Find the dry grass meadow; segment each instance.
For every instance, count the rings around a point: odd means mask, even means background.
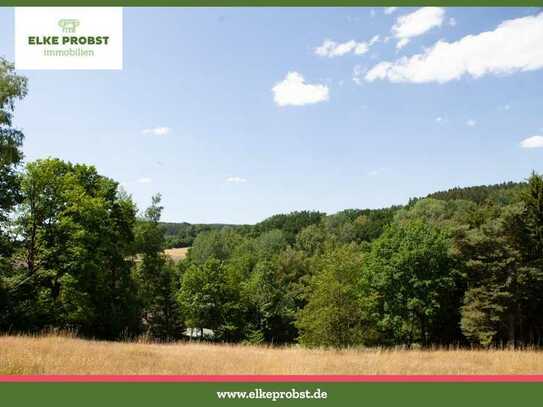
[[[543,374],[543,352],[532,350],[422,350],[360,349],[342,350],[304,349],[297,347],[274,348],[257,346],[227,345],[196,343],[157,344],[95,341],[84,340],[66,336],[45,335],[41,336],[0,336],[0,375],[51,374],[173,374],[177,375],[220,374],[529,374]]]
[[[167,249],[163,252],[175,262],[178,262],[186,257],[187,253],[190,248],[173,248],[171,249]]]

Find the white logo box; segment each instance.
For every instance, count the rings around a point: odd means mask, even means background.
[[[123,9],[119,7],[16,7],[15,12],[15,61],[16,69],[59,70],[121,70],[123,66]]]

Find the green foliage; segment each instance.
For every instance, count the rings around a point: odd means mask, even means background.
[[[131,263],[128,259],[131,253],[135,215],[135,208],[131,200],[118,192],[118,183],[99,175],[92,166],[76,165],[53,159],[46,159],[28,164],[21,184],[22,200],[19,211],[18,226],[19,239],[22,245],[17,261],[20,266],[9,279],[14,298],[19,299],[13,307],[11,326],[23,329],[39,329],[51,325],[78,331],[85,335],[115,338],[124,333],[136,331],[139,323],[135,304],[133,282],[130,276]]]
[[[14,65],[2,58],[0,58],[0,125],[11,127],[15,101],[26,96],[27,90],[27,79],[21,76],[15,74]]]
[[[506,343],[514,345],[521,343],[539,343],[543,336],[542,323],[543,301],[541,295],[543,288],[543,258],[541,250],[541,232],[543,185],[541,177],[535,174],[530,178],[527,188],[520,193],[521,201],[505,207],[496,213],[483,224],[467,233],[458,243],[468,279],[468,288],[465,294],[461,323],[463,334],[474,342],[487,346],[493,343]]]
[[[178,289],[178,278],[174,265],[163,253],[165,243],[164,230],[159,223],[163,208],[160,204],[161,199],[160,194],[152,197],[152,205],[145,210],[144,218],[139,221],[136,228],[136,251],[141,257],[141,261],[138,265],[136,272],[140,292],[139,296],[143,306],[143,322],[145,333],[150,337],[162,340],[178,339],[182,333],[182,327],[180,311],[175,296]]]
[[[391,223],[395,214],[399,207],[392,207],[390,208],[378,209],[374,210],[366,209],[362,210],[352,209],[345,210],[325,217],[322,222],[327,235],[339,244],[347,244],[351,242],[370,242],[380,236],[387,225]]]
[[[161,226],[165,233],[165,248],[174,248],[191,247],[197,236],[203,232],[216,231],[224,229],[233,229],[240,232],[243,232],[249,227],[244,225],[212,224],[190,224],[185,222],[181,223],[173,223],[161,222]]]
[[[471,213],[476,210],[477,206],[475,203],[465,200],[449,200],[447,201],[428,198],[416,202],[408,209],[403,209],[397,212],[395,216],[395,221],[402,222],[418,219],[426,221],[434,226],[439,227],[448,232],[453,232],[458,228],[460,228],[468,223]]]
[[[297,249],[301,250],[310,255],[314,255],[319,254],[324,250],[327,239],[327,234],[324,228],[320,225],[310,225],[302,230],[297,236],[295,246]]]
[[[419,220],[393,223],[373,245],[364,269],[363,288],[366,297],[375,299],[370,311],[384,343],[409,345],[414,343],[427,344],[439,342],[442,332],[436,328],[439,320],[447,317],[447,307],[452,298],[448,295],[456,289],[454,262],[449,252],[450,242],[444,233],[429,223]]]
[[[453,188],[446,191],[441,191],[430,194],[425,198],[430,198],[448,201],[449,200],[466,200],[471,201],[477,204],[482,204],[488,201],[505,205],[512,203],[515,199],[515,195],[524,187],[523,183],[508,182],[502,184],[465,187],[462,188],[458,187]]]
[[[9,292],[12,282],[8,280],[13,271],[13,252],[15,244],[12,234],[12,219],[10,215],[14,207],[20,200],[19,176],[17,172],[23,158],[21,147],[24,135],[18,130],[11,127],[15,100],[23,98],[26,94],[26,79],[15,74],[13,65],[0,58],[0,330],[5,327],[9,327],[13,300]]]
[[[527,188],[521,191],[520,195],[525,207],[522,217],[524,221],[526,229],[525,241],[521,242],[526,246],[529,247],[527,255],[532,259],[541,261],[543,258],[543,177],[533,173],[528,182]]]
[[[508,314],[515,311],[513,291],[520,281],[521,275],[521,260],[510,239],[506,232],[503,218],[490,220],[479,228],[469,231],[463,240],[459,242],[468,278],[468,289],[465,294],[462,312],[461,327],[465,336],[474,342],[489,346],[494,340],[501,341],[507,340],[509,328]]]
[[[370,337],[369,329],[365,322],[364,308],[360,304],[362,300],[358,289],[362,273],[363,257],[357,245],[350,245],[328,251],[321,256],[315,263],[315,274],[310,283],[307,304],[300,312],[296,324],[300,331],[300,343],[309,346],[319,346],[344,347],[362,344]]]
[[[425,199],[412,199],[407,206],[378,209],[350,209],[329,215],[309,210],[275,215],[255,225],[200,225],[162,223],[159,194],[139,219],[132,199],[121,191],[116,182],[99,174],[94,167],[51,159],[32,161],[21,171],[23,133],[12,127],[14,103],[26,95],[26,80],[15,74],[13,66],[0,58],[0,331],[35,332],[49,328],[71,329],[83,335],[114,340],[142,334],[161,341],[181,339],[185,327],[201,331],[212,330],[216,341],[278,344],[299,342],[307,346],[406,345],[463,344],[469,342],[484,346],[501,345],[541,345],[543,339],[543,178],[535,173],[524,183],[459,188],[433,193]],[[163,253],[166,247],[191,247],[188,256],[176,265]]]
[[[199,234],[195,240],[189,254],[190,260],[197,264],[204,264],[209,259],[213,258],[219,260],[225,260],[230,257],[231,254],[235,247],[241,242],[242,238],[238,233],[233,230],[227,229],[223,229],[219,230],[215,230]]]
[[[247,282],[242,286],[243,291],[242,295],[247,299],[249,314],[249,331],[253,332],[258,331],[267,342],[276,344],[293,342],[299,334],[295,325],[296,315],[305,303],[303,296],[307,283],[306,279],[309,273],[307,259],[303,253],[290,248],[287,248],[271,258],[268,253],[264,253],[257,262]]]
[[[254,247],[256,251],[256,255],[260,258],[265,259],[270,259],[285,249],[288,243],[284,232],[280,230],[276,229],[271,230],[263,233],[254,240]]]
[[[258,235],[273,230],[280,230],[284,232],[287,242],[292,244],[295,240],[296,236],[301,230],[310,225],[317,224],[322,220],[325,215],[321,212],[307,211],[300,211],[298,212],[294,212],[287,214],[281,214],[272,216],[259,223],[254,226],[254,232]]]
[[[216,331],[220,328],[224,320],[223,307],[225,300],[225,276],[223,264],[218,259],[209,259],[203,264],[199,265],[193,264],[183,275],[180,289],[177,298],[180,307],[184,317],[186,326],[190,328],[209,329]]]
[[[11,255],[12,243],[9,235],[10,221],[9,215],[13,208],[17,204],[20,197],[19,192],[19,178],[17,171],[23,157],[21,149],[23,138],[23,133],[12,127],[12,118],[15,101],[24,97],[27,91],[26,79],[15,74],[13,65],[0,58],[0,271],[9,267],[6,258]]]
[[[462,314],[461,325],[462,331],[467,338],[473,342],[484,346],[488,346],[492,344],[501,328],[502,322],[505,316],[505,308],[502,300],[506,300],[500,292],[494,292],[490,291],[485,288],[478,287],[467,290],[465,294],[464,303],[462,307]]]

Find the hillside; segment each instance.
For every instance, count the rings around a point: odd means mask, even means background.
[[[346,209],[334,214],[327,215],[321,212],[311,211],[297,211],[286,214],[275,214],[254,225],[243,225],[214,223],[210,224],[193,224],[186,222],[161,222],[160,224],[164,230],[168,248],[184,248],[192,246],[199,233],[232,229],[244,233],[259,235],[274,229],[282,230],[291,240],[304,228],[313,224],[317,224],[327,217],[342,221],[353,221],[360,216],[364,216],[374,221],[375,230],[369,232],[369,240],[378,236],[384,226],[390,222],[395,212],[405,206],[397,205],[388,208],[372,209]],[[514,200],[514,196],[527,183],[509,182],[504,183],[463,187],[456,187],[446,190],[442,190],[431,193],[423,197],[411,198],[406,206],[411,206],[419,200],[430,198],[444,201],[465,200],[480,204],[486,201],[502,204],[507,204]]]
[[[430,198],[449,201],[452,200],[466,200],[474,202],[478,204],[482,203],[487,200],[494,201],[502,201],[510,200],[512,195],[518,192],[527,183],[508,182],[497,184],[466,187],[456,187],[451,189],[435,192],[428,195],[424,198]]]
[[[167,248],[181,248],[190,247],[193,243],[196,236],[203,232],[226,229],[240,229],[246,227],[243,225],[219,224],[192,224],[185,222],[176,223],[174,222],[159,222],[165,233],[166,243]]]

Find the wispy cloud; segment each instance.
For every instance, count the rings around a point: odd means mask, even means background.
[[[477,123],[474,119],[470,119],[466,121],[466,125],[469,127],[474,127],[478,124]]]
[[[521,147],[526,149],[543,148],[543,136],[539,135],[535,135],[527,138],[521,141]]]
[[[148,177],[142,177],[137,180],[137,183],[144,184],[148,184],[152,183],[152,178]]]
[[[247,179],[242,177],[236,176],[230,176],[226,178],[226,182],[231,183],[239,184],[242,183],[246,183],[247,181]]]
[[[143,129],[142,132],[143,135],[147,135],[162,136],[169,134],[171,129],[167,127],[154,127],[156,128],[151,128]]]
[[[314,53],[318,56],[332,58],[342,56],[352,53],[356,55],[362,55],[368,52],[369,48],[374,44],[379,41],[379,36],[376,35],[366,42],[359,42],[352,40],[341,43],[328,39],[325,39],[322,44],[314,49]]]
[[[275,103],[279,106],[300,106],[317,103],[329,100],[329,90],[328,86],[321,84],[310,84],[306,83],[302,75],[297,72],[289,72],[285,78],[285,79],[275,84],[275,85],[272,89]]]
[[[367,69],[360,65],[355,65],[353,69],[353,73],[352,78],[354,82],[358,85],[362,85],[364,81],[363,80],[364,76],[367,71]]]
[[[537,15],[504,21],[493,31],[484,32],[476,35],[468,35],[455,42],[438,41],[435,45],[421,54],[401,58],[393,62],[381,62],[369,70],[365,77],[366,81],[385,80],[392,82],[402,82],[421,83],[436,82],[441,83],[461,79],[465,74],[477,79],[486,75],[503,75],[526,71],[531,71],[543,68],[543,12]]]
[[[423,7],[409,14],[403,15],[398,17],[392,29],[394,36],[398,39],[397,48],[399,49],[407,45],[412,38],[422,35],[431,29],[442,25],[445,14],[445,9],[438,7]]]

